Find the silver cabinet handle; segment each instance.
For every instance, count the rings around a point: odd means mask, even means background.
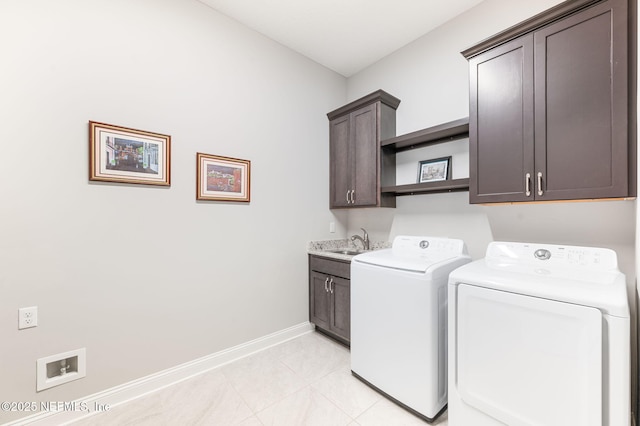
[[[333,278],[331,278],[331,282],[330,280],[329,285],[330,292],[332,295],[334,291],[333,286]]]
[[[329,277],[326,277],[324,285],[325,291],[326,292],[330,291],[328,289],[328,287]]]
[[[525,192],[527,197],[529,197],[531,194],[530,188],[531,180],[531,175],[530,173],[526,173],[525,178]]]
[[[542,183],[542,179],[543,175],[542,172],[538,172],[537,176],[538,194],[540,196],[544,195],[543,194]]]
[[[351,203],[355,204],[355,191],[353,188],[351,191]]]
[[[347,203],[350,204],[354,203],[354,194],[355,190],[348,190],[346,196]]]

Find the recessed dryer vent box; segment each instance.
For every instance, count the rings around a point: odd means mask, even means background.
[[[56,386],[75,380],[79,379],[86,376],[86,348],[79,349],[38,359],[37,362],[37,391],[41,391]]]

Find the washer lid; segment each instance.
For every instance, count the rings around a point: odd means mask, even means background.
[[[462,240],[433,237],[409,236],[397,236],[394,240],[392,248],[368,252],[356,255],[351,262],[361,263],[413,272],[424,273],[438,265],[461,257],[469,258],[465,245]]]
[[[582,247],[493,242],[488,246],[486,258],[472,262],[453,271],[449,278],[449,285],[467,284],[548,299],[594,307],[611,315],[628,318],[629,314],[625,275],[618,270],[616,255],[612,250]],[[536,257],[535,252],[542,249],[550,252],[550,258],[539,251]],[[498,252],[511,254],[506,256],[496,255]],[[510,250],[503,250],[505,246]]]

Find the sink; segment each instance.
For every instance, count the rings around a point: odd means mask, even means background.
[[[325,250],[325,251],[333,253],[348,255],[356,255],[364,252],[364,251],[356,249],[343,248],[341,249],[335,249]]]

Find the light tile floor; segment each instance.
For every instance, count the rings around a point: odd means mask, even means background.
[[[299,426],[303,425],[398,426],[427,425],[427,423],[388,400],[352,376],[350,370],[350,358],[348,349],[319,333],[313,332],[307,334],[127,403],[114,407],[109,411],[81,420],[73,425],[99,426],[122,425],[184,425]],[[433,425],[447,426],[446,411]]]

